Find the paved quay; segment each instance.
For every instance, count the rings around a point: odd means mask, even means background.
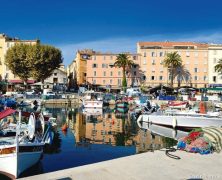
[[[154,152],[148,152],[131,156],[121,158],[102,162],[68,169],[64,170],[57,171],[29,177],[20,179],[27,180],[29,179],[34,180],[100,180],[143,180],[152,179],[156,180],[158,179],[163,180],[170,179],[168,180],[203,179],[207,179],[222,180],[222,153],[218,154],[214,153],[210,155],[205,155],[195,154],[179,151],[174,152],[170,152],[170,154],[175,155],[181,158],[180,160],[168,157],[165,153],[165,151],[156,151]]]

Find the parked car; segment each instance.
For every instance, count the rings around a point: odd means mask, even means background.
[[[50,91],[46,93],[46,95],[51,96],[55,96],[56,95],[55,92]]]

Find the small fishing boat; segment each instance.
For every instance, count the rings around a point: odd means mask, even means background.
[[[188,102],[182,101],[169,101],[168,103],[168,107],[173,108],[177,108],[181,109],[182,108],[186,108],[188,106]]]
[[[137,122],[145,122],[157,125],[161,125],[161,126],[177,128],[184,129],[190,129],[202,127],[210,127],[208,126],[222,127],[222,120],[220,116],[219,117],[211,116],[211,114],[206,114],[191,112],[193,113],[185,112],[187,111],[181,112],[177,111],[173,112],[172,111],[164,114],[158,111],[158,112],[150,114],[143,114],[138,117]]]
[[[84,93],[83,102],[83,107],[86,108],[103,108],[103,100],[102,93],[98,92],[91,91],[87,91]]]
[[[16,126],[16,136],[12,137],[4,137],[0,138],[0,172],[12,178],[18,178],[21,173],[38,162],[41,157],[43,152],[43,148],[45,144],[45,141],[48,141],[47,137],[50,127],[49,123],[45,132],[45,122],[43,117],[40,113],[37,118],[34,113],[31,113],[29,119],[26,130],[21,130],[21,111],[19,111],[19,120]]]

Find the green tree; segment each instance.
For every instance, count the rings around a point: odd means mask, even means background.
[[[215,71],[221,73],[222,73],[222,59],[219,59],[219,61],[217,65],[215,65]]]
[[[16,44],[16,45],[8,49],[8,50],[5,57],[5,63],[12,72],[12,73],[16,75],[26,83],[28,79],[31,75],[31,64],[28,58],[28,53],[30,45],[24,44]]]
[[[60,50],[54,47],[46,45],[40,45],[38,44],[31,47],[32,50],[31,51],[30,57],[29,57],[32,63],[32,70],[31,74],[33,78],[42,82],[47,78],[50,77],[53,71],[58,68],[63,61],[62,59],[62,55]]]
[[[62,58],[61,51],[58,49],[54,47],[37,43],[36,45],[21,44],[17,44],[9,49],[6,54],[6,58],[5,62],[6,64],[12,72],[25,82],[31,77],[37,80],[43,81],[51,75],[53,71],[54,70],[59,67],[59,66],[62,62]]]
[[[167,67],[170,72],[170,77],[171,83],[170,81],[170,86],[173,87],[174,73],[175,69],[178,67],[182,66],[182,60],[180,55],[176,52],[170,52],[172,53],[167,53],[163,63],[165,67]]]
[[[180,65],[182,66],[177,66],[179,67],[175,68],[173,75],[174,74],[173,76],[177,79],[178,83],[178,87],[180,87],[182,81],[185,81],[187,83],[189,81],[190,81],[191,76],[190,72],[186,69],[184,65]]]
[[[116,67],[122,68],[122,75],[123,73],[122,84],[123,90],[126,91],[127,84],[126,75],[126,70],[127,68],[131,68],[134,64],[134,62],[133,61],[129,59],[129,55],[127,54],[121,53],[123,54],[120,54],[118,55],[115,63],[114,64],[115,68]]]

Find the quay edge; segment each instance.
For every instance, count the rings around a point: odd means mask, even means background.
[[[181,151],[172,152],[171,154],[180,157],[180,159],[173,159],[166,155],[164,150],[158,150],[160,151],[148,152],[144,153],[121,158],[97,163],[73,168],[57,171],[29,177],[21,178],[21,180],[40,180],[44,179],[46,180],[65,179],[92,180],[97,180],[101,179],[112,180],[130,180],[161,179],[177,180],[180,179],[222,179],[222,174],[221,170],[222,164],[222,153],[219,154],[215,153],[208,155],[193,154]]]

